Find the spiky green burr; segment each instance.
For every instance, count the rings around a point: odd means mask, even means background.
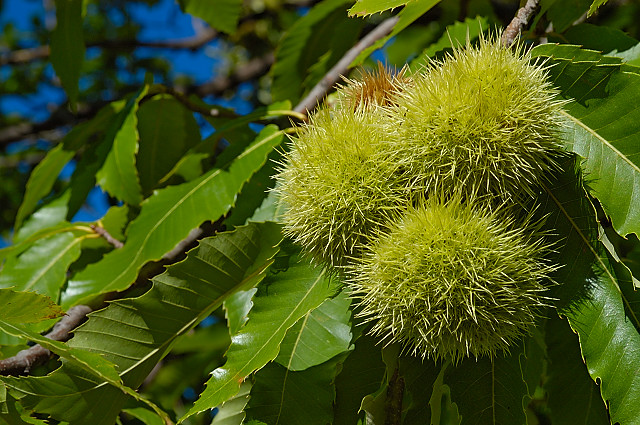
[[[433,197],[423,206],[412,210],[384,234],[374,240],[360,262],[354,265],[350,284],[361,309],[361,315],[373,323],[371,332],[387,343],[397,342],[416,355],[455,362],[466,356],[494,355],[522,336],[535,322],[540,308],[545,305],[544,292],[549,273],[554,269],[542,258],[547,248],[539,237],[527,234],[533,229],[515,225],[509,214],[470,204],[461,204],[457,198],[443,204]]]
[[[441,61],[432,61],[424,72],[413,79],[411,89],[401,91],[394,101],[398,106],[390,108],[394,137],[388,147],[389,155],[403,167],[406,183],[412,190],[433,193],[445,191],[478,196],[499,202],[509,199],[519,201],[525,194],[533,195],[548,173],[557,166],[555,159],[562,151],[558,137],[558,130],[561,123],[559,113],[564,102],[557,99],[557,91],[548,80],[545,68],[532,63],[528,53],[522,49],[513,50],[502,47],[497,38],[488,40],[481,37],[478,47],[455,48],[453,54]]]
[[[406,206],[406,198],[392,163],[380,161],[378,154],[380,145],[387,137],[386,130],[381,123],[383,119],[377,108],[361,107],[339,107],[334,109],[324,108],[311,116],[309,121],[291,140],[291,145],[277,176],[276,190],[284,207],[283,220],[286,234],[302,246],[317,259],[336,267],[344,266],[349,258],[357,256],[364,237],[395,219]]]

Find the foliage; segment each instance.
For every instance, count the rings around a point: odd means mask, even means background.
[[[334,126],[311,154],[315,163],[304,173],[323,176],[298,220],[316,233],[324,233],[319,220],[350,214],[344,196],[375,201],[368,180],[388,172],[348,149],[355,126],[360,132],[379,130],[376,118],[365,123],[322,111],[307,124],[307,111],[294,106],[334,72],[330,71],[353,46],[360,48],[339,71],[352,82],[375,75],[355,72],[358,65],[375,70],[378,57],[410,74],[437,67],[454,46],[480,44],[479,36],[507,26],[516,13],[519,2],[433,0],[326,0],[315,2],[212,0],[180,0],[183,13],[202,19],[199,34],[176,41],[148,41],[132,11],[141,5],[138,1],[91,2],[56,0],[53,8],[34,21],[27,35],[6,24],[1,37],[2,92],[33,100],[47,90],[55,91],[50,110],[35,102],[36,115],[0,115],[2,233],[13,241],[0,251],[0,355],[9,359],[36,342],[53,354],[20,376],[7,376],[0,361],[0,423],[141,424],[523,424],[640,424],[640,294],[640,139],[640,27],[631,17],[640,12],[636,2],[543,0],[521,36],[521,48],[530,50],[531,62],[543,65],[562,102],[560,144],[565,152],[556,166],[539,168],[545,179],[522,198],[540,245],[532,253],[513,245],[511,254],[520,264],[544,254],[544,269],[553,278],[525,335],[505,335],[506,351],[461,358],[421,358],[373,334],[394,324],[361,320],[374,308],[348,290],[345,270],[318,265],[318,257],[339,266],[342,255],[361,255],[351,248],[388,213],[372,209],[370,222],[357,223],[331,248],[315,237],[296,242],[283,229],[278,196],[293,196],[297,186],[274,178],[293,145],[283,141],[308,137],[318,120]],[[144,55],[144,49],[174,52],[215,50],[226,62],[212,81],[177,74],[171,68],[183,60]],[[67,342],[41,336],[70,306],[85,304],[93,310]],[[470,228],[505,242],[510,236],[501,226],[512,218],[494,220],[497,231],[469,213]],[[381,239],[397,263],[410,248],[422,248],[413,231],[402,228],[408,247]],[[101,218],[81,218],[97,188],[108,194]],[[350,161],[351,186],[341,187],[334,165],[342,155]],[[358,41],[384,22],[393,24],[369,46],[359,46]],[[232,98],[250,104],[251,113],[234,111]],[[420,328],[406,328],[419,341]],[[440,268],[430,247],[430,265]],[[388,102],[374,93],[369,102]],[[326,102],[335,103],[337,95],[329,93]],[[311,259],[297,242],[312,250]],[[391,278],[408,278],[386,270]]]

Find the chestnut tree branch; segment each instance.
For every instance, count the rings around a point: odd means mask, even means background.
[[[527,0],[526,4],[521,8],[518,11],[515,16],[502,34],[501,42],[503,46],[510,47],[522,31],[526,25],[528,25],[529,21],[538,7],[539,3],[539,0]]]
[[[85,47],[99,47],[111,49],[128,49],[142,47],[172,49],[177,50],[181,49],[196,50],[214,39],[219,34],[213,28],[206,27],[191,37],[173,40],[144,42],[134,39],[110,40],[101,40],[87,43]],[[9,52],[5,55],[0,56],[0,66],[5,65],[13,65],[25,63],[46,58],[50,56],[50,49],[48,45],[31,48],[17,50]]]
[[[312,89],[309,93],[294,109],[294,111],[305,114],[314,109],[323,97],[324,98],[330,88],[337,83],[341,75],[345,74],[353,60],[364,50],[375,42],[390,33],[395,25],[398,21],[398,17],[394,16],[385,20],[359,41],[350,49],[344,55],[325,75]]]
[[[95,233],[99,235],[103,238],[116,249],[122,248],[125,245],[120,241],[111,236],[108,231],[104,228],[95,224],[91,224],[90,227]]]
[[[51,131],[63,126],[76,124],[87,119],[91,119],[96,114],[98,110],[108,102],[100,102],[98,103],[78,106],[78,113],[74,116],[64,104],[46,120],[39,123],[23,122],[0,129],[0,147],[18,141],[33,137],[40,137]],[[245,64],[235,69],[231,74],[219,76],[206,83],[186,88],[186,94],[195,94],[201,97],[212,95],[216,96],[224,94],[241,83],[261,77],[267,73],[274,60],[273,54],[269,53],[264,56],[251,59]],[[51,137],[43,137],[49,139]]]
[[[0,360],[0,375],[17,375],[28,374],[32,367],[45,363],[51,357],[51,352],[47,349],[39,345],[34,345],[28,349],[18,352],[15,356]],[[52,331],[45,335],[48,339],[59,341],[67,341],[71,337],[70,332],[85,320],[86,315],[92,311],[90,307],[83,305],[77,305],[69,309],[64,317],[54,325]]]

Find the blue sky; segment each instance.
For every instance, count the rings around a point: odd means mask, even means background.
[[[205,24],[196,18],[182,12],[176,0],[160,0],[152,7],[143,2],[132,2],[127,6],[132,18],[141,28],[137,38],[141,41],[157,41],[181,39],[195,35],[198,28],[202,28]],[[153,48],[138,48],[135,53],[140,58],[163,57],[171,63],[170,78],[182,75],[189,76],[196,83],[203,83],[213,78],[222,63],[215,55],[226,48],[223,42],[214,39],[203,48],[196,51],[183,51]],[[58,105],[64,102],[66,98],[64,91],[60,88],[42,84],[37,93],[28,95],[0,95],[0,113],[4,115],[15,115],[32,118],[39,122],[48,118],[50,105]],[[37,42],[28,38],[34,16],[45,18],[46,12],[43,5],[43,0],[9,0],[4,2],[0,15],[0,28],[4,28],[8,22],[14,27],[21,41],[21,47],[25,48],[37,46]],[[106,196],[99,188],[95,188],[90,194],[86,204],[78,214],[74,217],[74,221],[92,221],[102,217],[109,205]],[[253,88],[249,83],[239,87],[237,96],[230,100],[210,98],[204,100],[234,109],[239,113],[244,114],[251,111],[251,105],[246,99],[252,94]],[[61,172],[61,178],[67,178],[76,165],[72,162]],[[124,16],[114,12],[109,18],[116,24],[124,22]],[[10,68],[6,66],[0,69],[0,81],[4,81],[9,75]],[[209,135],[213,129],[199,120],[202,124],[203,137]],[[15,151],[27,148],[26,144],[16,143],[8,150]],[[51,145],[43,140],[36,143],[36,147],[45,150]],[[145,75],[127,76],[142,82]],[[46,72],[53,77],[54,70],[48,65]],[[26,166],[19,168],[25,173],[31,170]],[[87,49],[88,58],[92,55],[92,49]],[[0,240],[0,246],[8,242]]]

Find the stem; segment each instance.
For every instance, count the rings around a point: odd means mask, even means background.
[[[349,66],[358,55],[368,47],[391,32],[398,20],[397,16],[385,20],[363,38],[350,49],[345,54],[325,75],[313,88],[309,93],[293,110],[306,115],[315,108],[321,99],[324,98],[328,91],[341,77],[348,70]]]
[[[510,47],[528,23],[538,6],[539,0],[528,0],[524,7],[520,8],[508,26],[503,32],[501,42],[504,47]]]

